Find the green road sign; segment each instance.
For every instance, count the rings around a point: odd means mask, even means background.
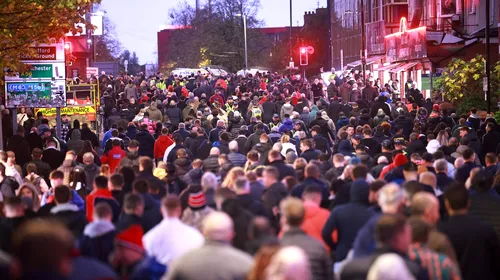
[[[53,76],[53,65],[51,64],[39,64],[35,65],[32,65],[32,69],[24,73],[19,73],[19,77],[22,78],[52,78]]]

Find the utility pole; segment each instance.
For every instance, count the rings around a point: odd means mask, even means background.
[[[361,0],[361,8],[361,29],[362,47],[361,54],[362,70],[363,84],[366,85],[366,44],[365,23],[365,7],[364,2],[365,1]]]
[[[485,15],[486,21],[485,29],[486,59],[485,65],[486,83],[486,87],[487,107],[487,111],[489,115],[491,112],[491,100],[490,73],[490,21],[490,1],[486,0],[486,17]]]
[[[290,61],[293,61],[293,54],[292,37],[292,0],[290,0],[290,19],[289,18],[290,22],[289,37],[290,58]]]

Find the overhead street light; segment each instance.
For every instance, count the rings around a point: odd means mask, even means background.
[[[248,69],[248,53],[247,38],[247,34],[246,19],[246,15],[242,14],[236,14],[237,17],[242,17],[243,19],[244,36],[244,40],[245,58],[245,68],[244,72],[245,76]]]

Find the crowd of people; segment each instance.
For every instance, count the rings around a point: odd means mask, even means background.
[[[480,118],[475,107],[464,113],[457,112],[450,103],[425,98],[410,79],[400,93],[397,83],[381,85],[379,81],[369,78],[365,82],[356,70],[324,80],[317,78],[310,83],[275,73],[259,73],[255,75],[218,77],[198,74],[187,76],[102,75],[98,77],[103,94],[101,100],[104,130],[99,136],[90,125],[63,115],[59,136],[42,113],[35,117],[30,109],[19,109],[14,136],[9,134],[5,151],[0,151],[0,199],[3,210],[0,222],[0,279],[297,279],[386,280],[435,279],[500,279],[500,181],[498,159],[500,148],[500,126],[492,117]]]

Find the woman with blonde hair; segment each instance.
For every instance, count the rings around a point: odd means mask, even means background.
[[[449,136],[446,130],[440,130],[436,138],[437,141],[439,142],[440,146],[448,146],[449,142]]]
[[[234,167],[229,171],[221,185],[221,187],[226,188],[233,189],[236,179],[241,176],[245,176],[245,171],[240,167]]]
[[[293,150],[296,154],[297,153],[295,144],[290,143],[290,136],[286,134],[285,134],[281,137],[280,141],[282,146],[281,151],[281,153],[283,157],[286,157],[286,155],[289,150]]]

